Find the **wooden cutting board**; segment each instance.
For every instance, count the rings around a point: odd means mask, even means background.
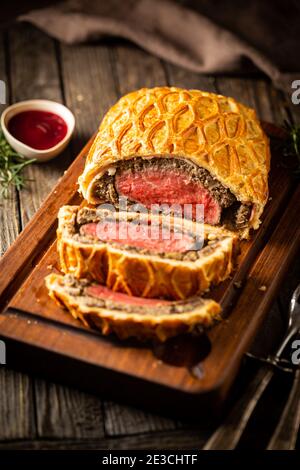
[[[262,225],[250,241],[243,241],[237,269],[232,278],[210,292],[209,296],[221,302],[226,319],[209,331],[208,335],[185,335],[170,340],[163,344],[140,344],[134,340],[120,342],[115,336],[103,337],[99,333],[84,327],[58,306],[48,296],[44,284],[45,274],[59,271],[55,234],[57,223],[56,218],[59,207],[65,204],[77,204],[81,202],[77,190],[77,178],[82,171],[87,153],[93,139],[91,139],[58,183],[39,210],[0,262],[0,338],[7,343],[7,365],[90,391],[103,394],[111,398],[174,414],[195,416],[208,411],[220,409],[237,374],[243,354],[247,351],[271,305],[288,268],[299,248],[300,230],[300,191],[287,170],[281,165],[282,157],[277,150],[272,152],[272,167],[270,177],[270,199],[265,210]],[[265,125],[267,131],[277,138],[282,137],[282,131],[271,125]]]

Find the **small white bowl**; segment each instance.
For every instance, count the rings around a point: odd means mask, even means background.
[[[68,108],[61,104],[50,100],[35,99],[33,100],[21,101],[6,108],[1,116],[1,125],[5,138],[14,150],[29,159],[35,158],[38,161],[42,162],[47,161],[55,157],[62,152],[69,142],[73,133],[75,125],[75,118],[72,112]],[[43,150],[35,149],[21,142],[10,133],[8,129],[8,123],[11,118],[22,111],[27,111],[29,110],[39,110],[52,112],[58,115],[66,122],[67,128],[66,136],[54,146],[48,149]]]

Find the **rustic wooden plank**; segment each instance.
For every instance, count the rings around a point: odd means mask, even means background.
[[[177,421],[157,415],[151,413],[147,413],[142,410],[127,406],[108,401],[105,404],[105,431],[108,436],[114,436],[131,435],[141,433],[163,431],[170,431],[177,428]]]
[[[0,370],[0,389],[1,393],[0,410],[0,441],[16,439],[28,439],[36,437],[36,429],[34,417],[33,389],[31,380],[25,375],[11,370],[6,367],[2,366]],[[9,349],[6,354],[9,367]]]
[[[300,253],[299,253],[290,269],[280,290],[279,303],[283,314],[287,319],[287,314],[291,298],[293,292],[300,282],[300,266],[299,259]]]
[[[233,97],[256,110],[259,118],[263,121],[274,123],[280,126],[287,117],[286,109],[283,105],[282,96],[279,91],[274,88],[271,83],[263,79],[252,79],[233,77],[218,77],[216,80],[216,86],[219,93]]]
[[[115,47],[111,48],[112,61],[115,71],[119,94],[123,95],[138,88],[147,87],[163,86],[166,85],[166,75],[161,61],[157,58],[149,54],[148,54],[134,46],[126,45],[118,45]]]
[[[9,189],[8,199],[0,198],[0,258],[8,247],[15,239],[19,230],[19,220],[18,205],[17,194],[14,188]],[[6,99],[9,100],[9,72],[6,68],[6,58],[5,53],[6,47],[4,34],[0,34],[0,79],[6,83],[6,88],[7,94]],[[0,115],[4,110],[7,105],[0,104]]]
[[[1,443],[0,444],[0,450],[21,450],[25,449],[64,450],[129,450],[177,450],[200,449],[204,444],[199,435],[198,430],[178,430],[172,431],[141,434],[133,436],[128,436],[104,439],[99,442],[99,440],[41,440],[37,440]]]
[[[269,371],[267,367],[260,367],[255,373],[255,375],[249,374],[250,368],[245,367],[244,372],[246,383],[241,393],[237,396],[237,400],[233,403],[231,408],[220,425],[210,437],[206,443],[204,449],[209,450],[217,450],[234,449],[245,435],[246,428],[254,413],[258,403],[273,376],[273,371]],[[276,301],[270,310],[261,327],[259,333],[253,342],[250,351],[253,354],[258,357],[266,357],[274,352],[282,335],[284,324]],[[260,430],[255,432],[259,436]],[[272,335],[269,334],[272,330]]]
[[[283,121],[288,117],[282,94],[276,89],[272,85],[269,81],[261,78],[257,79],[253,79],[233,77],[216,77],[216,86],[219,93],[233,97],[256,110],[259,118],[263,121],[274,123],[279,126],[283,125]]]
[[[37,425],[38,435],[44,438],[79,438],[84,439],[101,438],[104,434],[104,429],[102,420],[101,403],[98,399],[92,396],[67,387],[63,387],[56,384],[46,384],[43,380],[36,381],[37,399]]]
[[[284,95],[269,82],[270,81],[260,79],[252,81],[252,86],[254,91],[258,115],[265,121],[271,122],[275,124],[280,127],[283,123],[288,117],[287,106],[286,108]]]
[[[81,46],[72,46],[60,45],[60,54],[66,104],[71,108],[75,115],[77,132],[72,147],[74,153],[80,151],[82,147],[91,136],[97,129],[104,114],[114,103],[118,97],[117,88],[114,78],[114,74],[111,63],[111,55],[109,49],[100,44],[96,46],[83,45]]]
[[[11,60],[11,66],[12,88],[11,92],[13,102],[35,98],[40,98],[53,100],[62,102],[63,98],[60,86],[59,72],[56,57],[55,44],[53,40],[35,28],[27,24],[14,25],[9,32],[9,53]],[[23,172],[30,181],[25,189],[20,192],[20,207],[22,227],[26,225],[30,219],[40,206],[43,201],[70,162],[70,153],[68,148],[65,152],[52,161],[39,164],[31,165]]]
[[[218,77],[216,80],[216,87],[218,92],[224,95],[232,97],[251,107],[256,108],[255,94],[253,86],[252,81],[247,79],[234,77]]]
[[[169,85],[174,86],[191,89],[199,89],[210,92],[216,92],[215,78],[211,76],[203,75],[189,71],[185,69],[166,63],[165,67]]]
[[[12,188],[11,188],[7,199],[2,198],[0,201],[0,258],[17,236],[19,228],[18,208],[17,201],[16,191]]]
[[[13,439],[28,439],[35,436],[34,410],[32,398],[32,381],[25,375],[12,371],[7,368],[2,366],[0,369],[0,388],[1,392],[0,409],[0,440]],[[11,187],[7,199],[0,198],[0,255],[2,255],[17,236],[20,224],[19,217],[17,193],[15,189]],[[0,78],[6,82],[7,100],[8,102],[10,93],[9,84],[9,71],[6,67],[7,63],[5,53],[7,54],[6,43],[4,35],[0,35]],[[0,104],[0,113],[4,110],[5,106]],[[7,360],[9,363],[9,351],[7,351]]]
[[[281,339],[286,325],[280,309],[279,305],[277,301],[275,301],[270,309],[268,314],[260,328],[259,334],[255,337],[250,350],[251,354],[255,355],[259,357],[267,357],[268,354],[274,353]],[[269,334],[271,330],[272,334]]]

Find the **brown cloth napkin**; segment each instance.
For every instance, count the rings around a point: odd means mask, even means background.
[[[291,89],[292,75],[283,72],[282,67],[288,66],[290,71],[300,70],[297,63],[298,49],[299,10],[296,2],[287,0],[283,2],[278,0],[263,2],[259,0],[249,1],[249,7],[243,2],[232,0],[203,1],[139,0],[108,0],[104,1],[86,0],[69,0],[49,7],[32,11],[19,17],[20,21],[28,21],[59,40],[71,44],[93,41],[109,36],[126,38],[159,57],[192,71],[204,73],[217,73],[241,70],[246,58],[253,62],[256,66],[269,76],[276,86],[283,89]],[[281,6],[285,3],[289,8]]]

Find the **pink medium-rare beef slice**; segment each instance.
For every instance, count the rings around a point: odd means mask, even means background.
[[[181,253],[194,249],[195,240],[192,235],[186,232],[180,233],[175,233],[174,230],[159,226],[159,230],[155,230],[151,231],[151,226],[144,224],[135,224],[124,221],[105,220],[102,222],[93,222],[82,225],[80,229],[80,234],[91,236],[102,241],[111,242],[115,242],[124,245],[128,245],[132,247],[145,249],[153,252],[162,253],[172,252]]]
[[[114,301],[118,303],[130,305],[143,306],[151,306],[168,305],[173,302],[165,300],[157,299],[150,299],[132,296],[119,292],[115,292],[104,286],[99,284],[95,284],[85,288],[85,294],[97,298],[104,299]]]
[[[220,223],[221,207],[217,200],[213,197],[209,190],[204,187],[200,181],[196,181],[191,178],[189,174],[175,168],[171,169],[162,167],[149,167],[138,171],[125,170],[116,176],[115,183],[116,189],[119,195],[126,196],[129,200],[143,204],[145,207],[150,208],[152,204],[158,204],[179,205],[183,207],[186,203],[192,205],[192,217],[196,218],[196,204],[203,204],[204,212],[204,221],[212,225]]]

